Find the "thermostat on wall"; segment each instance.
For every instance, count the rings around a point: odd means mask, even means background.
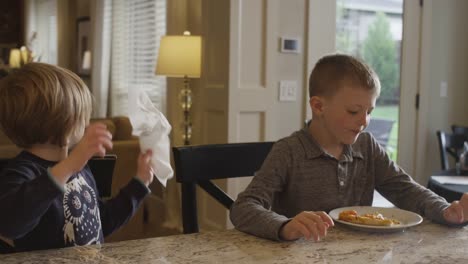
[[[300,53],[300,46],[299,39],[297,38],[285,37],[281,37],[281,52],[286,53]]]

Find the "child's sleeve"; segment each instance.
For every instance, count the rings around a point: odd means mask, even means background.
[[[449,206],[446,200],[416,182],[401,168],[393,161],[389,157],[383,148],[378,145],[374,138],[370,137],[370,146],[372,155],[374,161],[376,189],[387,199],[401,209],[412,211],[417,213],[439,223],[445,223],[443,216],[443,210]]]
[[[134,177],[115,197],[106,201],[100,200],[100,212],[103,234],[105,236],[107,236],[129,221],[129,220],[135,213],[143,200],[150,191],[145,185],[136,179]]]
[[[0,234],[14,240],[19,238],[25,235],[35,228],[51,205],[56,198],[63,194],[62,190],[48,177],[46,170],[15,166],[15,168],[5,168],[0,175],[0,212],[2,212],[2,217],[0,217]]]
[[[230,210],[230,218],[235,227],[239,230],[257,236],[279,241],[279,229],[290,219],[285,216],[280,215],[270,210],[275,193],[282,192],[288,175],[288,169],[291,165],[291,157],[289,147],[284,141],[279,141],[273,147],[271,151],[265,160],[261,168],[255,175],[253,179],[244,192],[240,193],[237,199]]]

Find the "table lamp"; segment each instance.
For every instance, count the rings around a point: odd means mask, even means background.
[[[22,66],[22,62],[21,53],[20,49],[12,49],[10,50],[9,61],[9,67],[12,68],[19,68]]]
[[[23,46],[19,49],[15,48],[10,50],[9,63],[10,68],[19,68],[33,60],[33,55],[30,49],[29,49],[25,46]]]
[[[192,125],[190,115],[190,111],[192,103],[192,99],[191,90],[189,84],[189,78],[199,78],[201,70],[201,36],[193,36],[186,30],[182,36],[163,36],[161,40],[159,52],[156,69],[156,75],[164,75],[168,77],[184,77],[184,86],[180,92],[181,105],[184,115],[184,123],[183,121],[184,132],[183,137],[184,145],[190,145],[190,143],[192,132]]]

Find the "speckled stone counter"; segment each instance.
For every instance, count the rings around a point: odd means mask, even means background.
[[[0,255],[0,263],[156,263],[310,263],[468,263],[468,227],[460,228],[451,228],[435,224],[425,220],[421,225],[396,233],[369,233],[351,230],[344,226],[338,225],[330,231],[328,236],[320,242],[301,240],[290,242],[277,242],[262,239],[233,230],[184,235],[110,243],[100,246],[80,247],[4,255]]]

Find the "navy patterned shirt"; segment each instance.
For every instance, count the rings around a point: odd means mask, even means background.
[[[79,172],[71,176],[63,189],[55,183],[46,170],[56,164],[55,162],[44,160],[24,150],[0,172],[0,234],[14,241],[16,251],[22,251],[55,248],[78,245],[98,244],[103,242],[104,238],[129,220],[136,211],[143,198],[149,193],[148,188],[140,182],[134,179],[113,198],[104,202],[100,199],[94,178],[88,166]]]

